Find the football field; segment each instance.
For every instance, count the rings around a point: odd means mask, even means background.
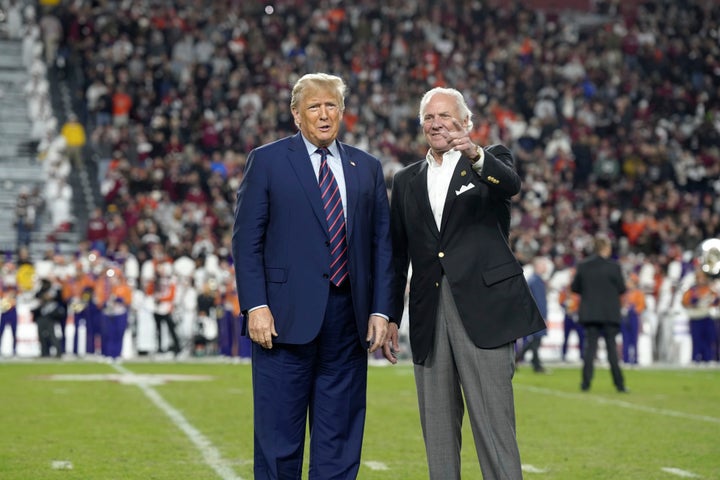
[[[83,479],[154,480],[252,480],[252,414],[250,365],[215,361],[106,363],[91,361],[0,360],[0,480]],[[591,392],[579,392],[580,365],[550,365],[550,375],[535,375],[528,366],[521,366],[514,378],[518,436],[525,480],[587,480],[720,479],[720,368],[664,368],[624,369],[630,394],[616,394],[607,369],[599,365]],[[428,479],[411,365],[369,367],[368,411],[360,479]],[[481,479],[469,425],[464,423],[463,479]]]

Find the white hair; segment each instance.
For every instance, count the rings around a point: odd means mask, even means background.
[[[419,121],[422,123],[426,107],[433,96],[437,94],[444,94],[455,98],[458,110],[461,116],[462,117],[467,119],[466,131],[470,131],[473,127],[472,114],[462,94],[457,90],[453,88],[436,87],[426,92],[421,99],[419,110]]]

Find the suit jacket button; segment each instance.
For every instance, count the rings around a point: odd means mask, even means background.
[[[439,282],[435,282],[436,289],[438,286],[439,288]]]
[[[330,278],[329,277],[329,275],[327,274],[323,274],[323,278],[326,279]]]
[[[444,252],[439,252],[438,255],[439,258],[444,258],[445,255]]]

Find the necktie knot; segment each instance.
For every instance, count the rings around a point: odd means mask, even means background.
[[[321,157],[321,161],[325,161],[330,153],[327,147],[319,147],[316,151],[316,153],[319,153]]]

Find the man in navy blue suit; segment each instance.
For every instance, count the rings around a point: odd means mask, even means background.
[[[387,192],[379,159],[337,140],[344,111],[345,83],[336,76],[320,73],[302,76],[293,87],[290,107],[299,133],[259,147],[249,154],[244,177],[238,192],[232,245],[239,299],[246,323],[245,330],[253,342],[252,361],[254,416],[254,471],[256,479],[301,479],[306,421],[310,430],[309,479],[356,479],[359,468],[366,409],[367,357],[385,342],[391,310],[392,261]]]

